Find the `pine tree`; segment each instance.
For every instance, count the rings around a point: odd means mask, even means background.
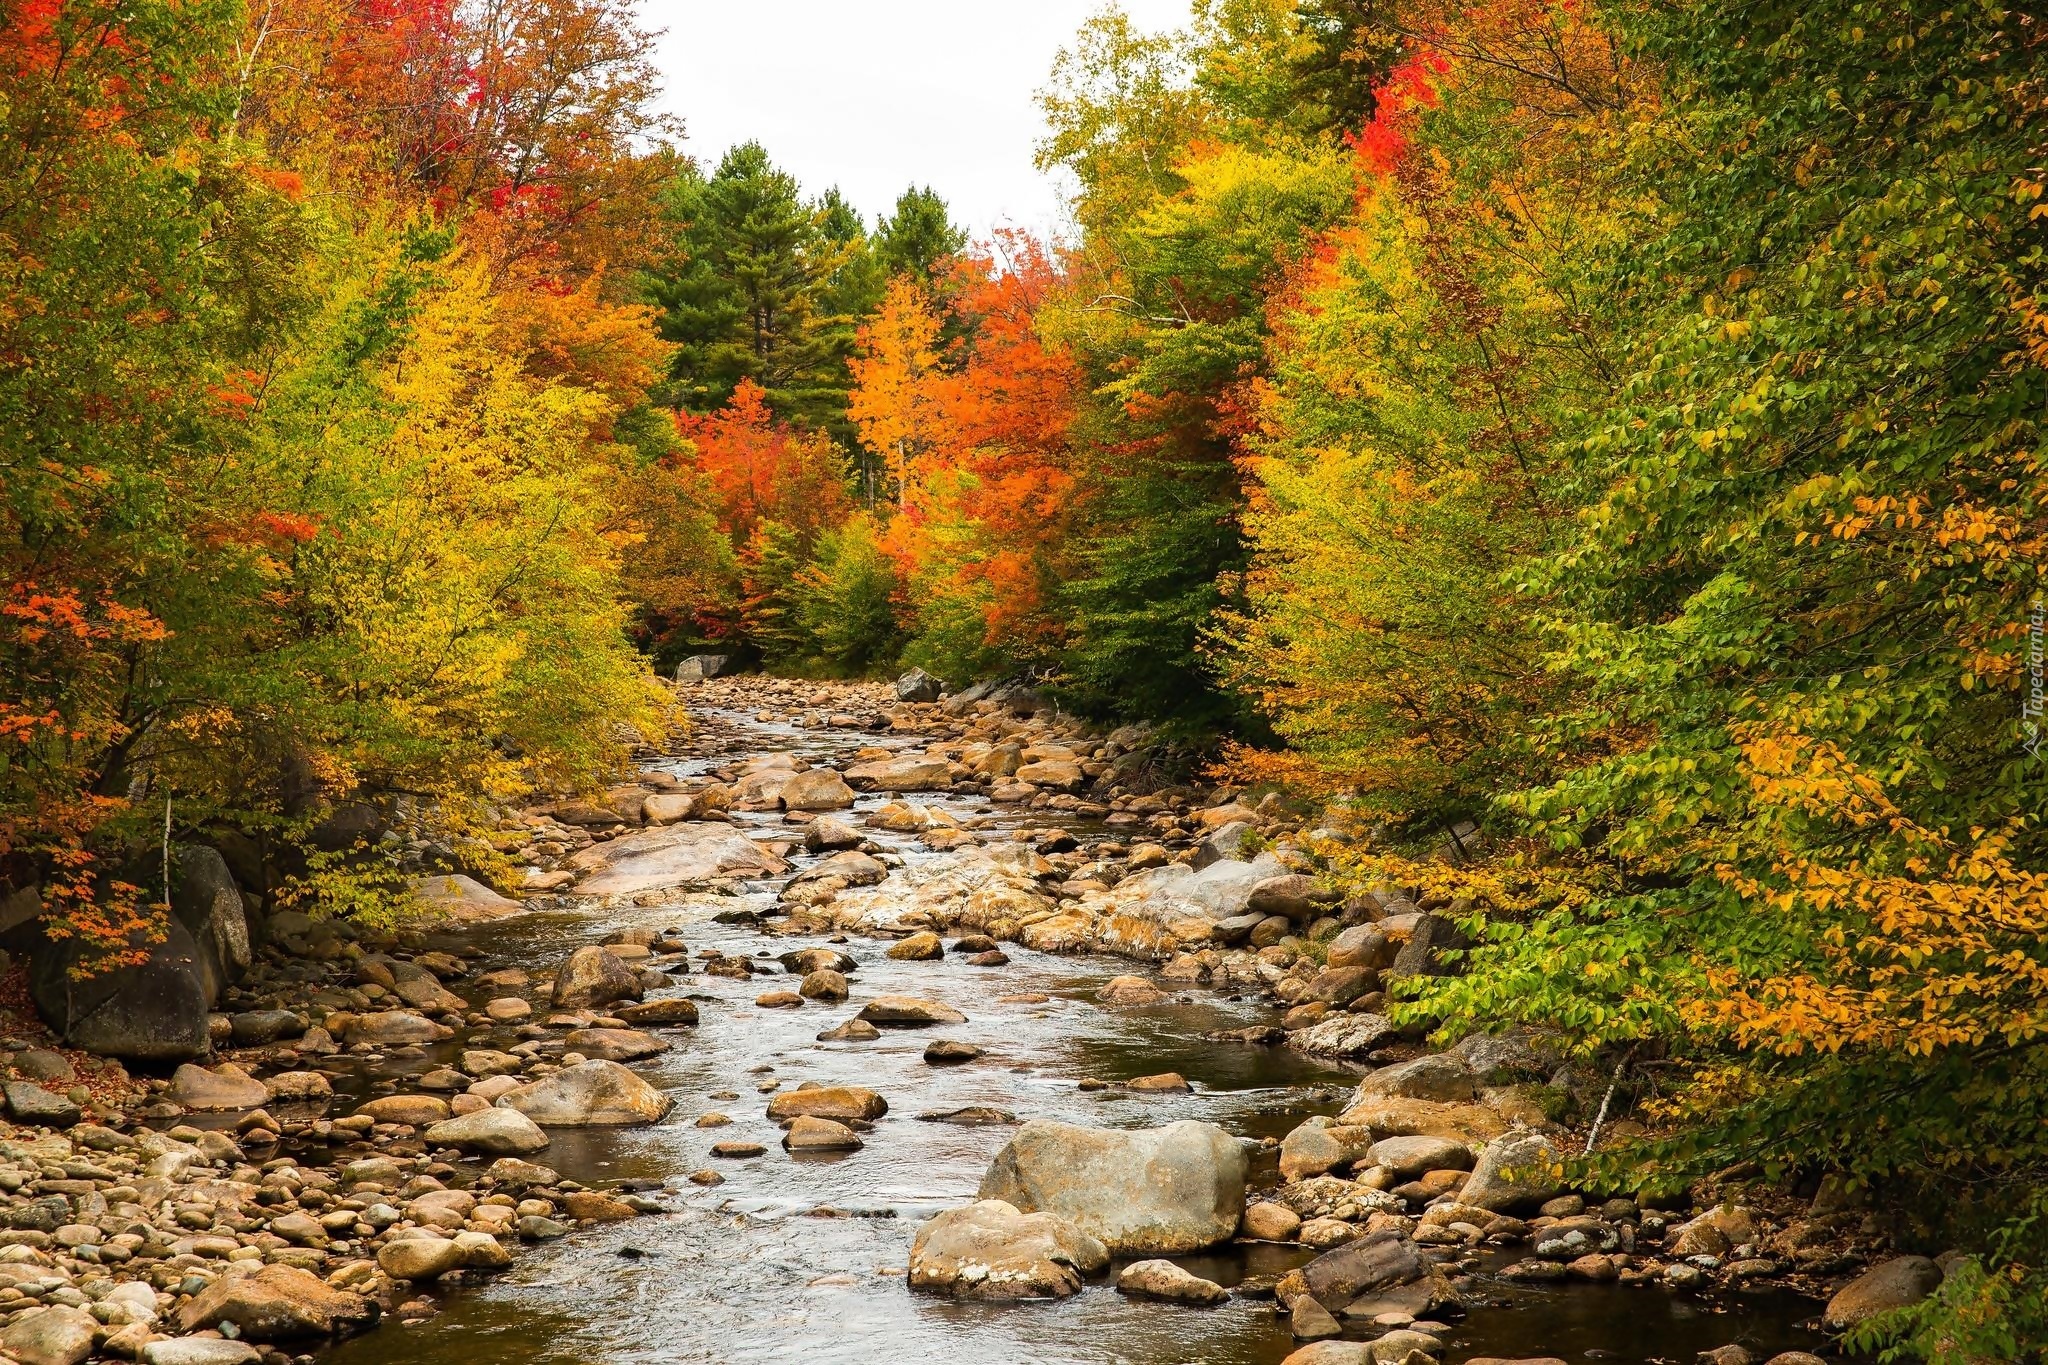
[[[661,336],[677,345],[663,397],[673,407],[703,414],[725,406],[741,378],[759,384],[776,415],[823,426],[843,411],[845,341],[835,334],[848,326],[829,315],[825,296],[850,247],[829,235],[828,224],[843,227],[844,215],[803,201],[796,178],[774,166],[759,143],[748,142],[729,150],[709,179],[688,167],[671,182],[662,196],[674,233],[668,259],[647,272],[647,295],[658,311]]]
[[[896,202],[894,215],[880,220],[875,238],[875,252],[889,274],[908,273],[929,284],[938,265],[960,252],[966,245],[967,233],[951,222],[945,201],[929,186],[907,188]]]

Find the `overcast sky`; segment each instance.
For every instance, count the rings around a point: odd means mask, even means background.
[[[1034,94],[1046,81],[1054,57],[1102,0],[726,0],[642,0],[649,26],[664,28],[658,60],[668,84],[664,109],[686,121],[685,149],[709,169],[732,144],[756,139],[814,195],[835,183],[871,225],[909,184],[929,184],[948,201],[956,220],[978,237],[1004,222],[1043,232],[1066,222],[1058,189],[1031,164],[1043,128]],[[1183,26],[1190,13],[1190,0],[1124,0],[1123,7],[1141,27],[1153,31]]]

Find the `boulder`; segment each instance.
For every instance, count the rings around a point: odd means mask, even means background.
[[[869,1024],[891,1026],[923,1026],[937,1024],[954,1024],[968,1022],[965,1015],[947,1005],[915,997],[896,995],[877,996],[861,1010],[857,1018]]]
[[[357,1107],[355,1114],[368,1116],[378,1123],[388,1123],[424,1127],[450,1118],[450,1108],[447,1102],[435,1096],[423,1095],[391,1095],[370,1100]]]
[[[1536,1133],[1515,1132],[1489,1142],[1481,1152],[1471,1175],[1459,1194],[1460,1203],[1504,1213],[1536,1207],[1559,1194],[1564,1171],[1561,1156],[1549,1139]]]
[[[1301,1228],[1303,1219],[1292,1210],[1279,1203],[1267,1201],[1248,1205],[1242,1221],[1240,1235],[1247,1239],[1281,1242],[1293,1241]]]
[[[280,1009],[238,1012],[230,1017],[231,1037],[234,1046],[240,1048],[267,1046],[282,1039],[299,1037],[305,1033],[308,1023],[305,1017],[293,1011]]]
[[[498,1156],[524,1156],[549,1146],[549,1138],[532,1120],[519,1110],[494,1106],[438,1122],[427,1128],[424,1135],[427,1143]]]
[[[844,974],[834,969],[821,968],[805,974],[800,984],[798,993],[802,998],[830,1002],[846,1001],[850,992],[850,986]]]
[[[1370,1013],[1345,1013],[1326,1018],[1305,1028],[1289,1031],[1286,1041],[1289,1047],[1316,1055],[1350,1058],[1363,1056],[1398,1039],[1399,1028],[1381,1015]]]
[[[1467,941],[1452,918],[1436,914],[1424,914],[1418,920],[1387,971],[1389,979],[1419,975],[1445,975],[1453,970],[1444,955],[1451,950],[1466,947]]]
[[[619,1063],[593,1059],[563,1069],[557,1073],[507,1092],[497,1100],[497,1106],[516,1110],[538,1124],[549,1126],[627,1126],[659,1122],[673,1106],[671,1098]]]
[[[1374,1071],[1361,1080],[1352,1104],[1359,1104],[1375,1097],[1416,1099],[1444,1102],[1470,1101],[1476,1094],[1475,1080],[1469,1065],[1463,1057],[1453,1053],[1426,1055]]]
[[[1154,1259],[1130,1263],[1118,1276],[1116,1289],[1127,1295],[1207,1306],[1213,1306],[1226,1302],[1230,1295],[1220,1285],[1195,1275],[1166,1260]]]
[[[1406,1180],[1439,1170],[1464,1171],[1473,1167],[1474,1158],[1469,1145],[1440,1137],[1414,1135],[1389,1137],[1373,1143],[1368,1154],[1371,1161],[1396,1177]]]
[[[1144,978],[1130,975],[1121,975],[1109,979],[1096,993],[1096,999],[1105,1004],[1114,1006],[1151,1005],[1167,999],[1166,993]]]
[[[1398,948],[1376,925],[1366,924],[1343,929],[1328,945],[1326,963],[1329,968],[1362,967],[1382,970],[1391,965]]]
[[[1218,862],[1238,861],[1246,850],[1247,844],[1256,833],[1255,828],[1247,821],[1233,821],[1213,830],[1196,846],[1190,865],[1199,872]],[[1250,890],[1247,886],[1245,895],[1248,903]]]
[[[854,804],[854,792],[835,770],[827,768],[819,768],[796,774],[784,782],[779,791],[779,799],[784,809],[792,811],[816,811],[846,809]]]
[[[1365,1158],[1375,1142],[1371,1128],[1328,1123],[1318,1117],[1299,1125],[1283,1139],[1279,1160],[1279,1169],[1284,1179],[1293,1180],[1319,1175]]]
[[[1825,1326],[1838,1331],[1853,1327],[1880,1313],[1917,1303],[1935,1290],[1943,1280],[1943,1271],[1933,1260],[1922,1256],[1908,1255],[1891,1259],[1872,1268],[1834,1294],[1826,1306],[1823,1316]]]
[[[253,1109],[267,1103],[270,1097],[267,1087],[239,1067],[225,1063],[212,1072],[188,1062],[178,1067],[166,1092],[166,1099],[188,1109],[206,1111],[227,1111]]]
[[[619,1062],[649,1057],[669,1050],[670,1044],[665,1040],[637,1029],[589,1028],[570,1031],[563,1039],[566,1047],[587,1057]]]
[[[175,1062],[204,1056],[210,1049],[208,1014],[218,995],[218,975],[205,964],[203,952],[182,919],[173,914],[165,923],[162,941],[148,943],[138,934],[133,947],[146,955],[140,963],[75,976],[73,970],[88,965],[91,951],[77,936],[42,940],[32,949],[28,982],[30,995],[39,1012],[68,1045],[98,1055],[150,1062]]]
[[[464,1250],[453,1241],[424,1235],[386,1242],[377,1252],[377,1262],[380,1269],[393,1281],[428,1281],[462,1267],[465,1261]]]
[[[336,1289],[304,1270],[274,1263],[251,1275],[223,1275],[184,1305],[179,1314],[179,1325],[185,1333],[232,1323],[241,1339],[264,1342],[283,1341],[330,1335],[373,1323],[379,1314],[375,1303],[356,1294]]]
[[[842,821],[829,817],[820,817],[810,822],[805,831],[804,842],[806,848],[813,852],[830,852],[856,848],[865,841],[865,836],[858,830]]]
[[[939,935],[930,931],[919,931],[892,945],[886,952],[886,956],[892,960],[911,961],[940,961],[945,953]]]
[[[669,997],[618,1007],[612,1010],[613,1016],[635,1027],[693,1025],[699,1023],[699,1009],[695,1002],[683,997]]]
[[[352,1016],[346,1031],[346,1039],[351,1044],[363,1042],[378,1046],[400,1046],[440,1041],[452,1036],[452,1030],[416,1013],[398,1010],[388,1010]]]
[[[897,678],[895,685],[895,695],[899,701],[918,703],[937,702],[942,695],[944,688],[942,681],[921,668],[914,667]]]
[[[688,822],[642,830],[590,846],[574,855],[568,865],[582,875],[574,889],[580,895],[628,895],[644,891],[776,876],[788,871],[788,864],[728,824]]]
[[[1280,1365],[1373,1365],[1371,1344],[1333,1340],[1313,1341],[1284,1357]]]
[[[152,1340],[143,1347],[141,1358],[145,1365],[258,1365],[262,1358],[258,1350],[247,1343],[207,1337],[185,1337]]]
[[[732,656],[720,654],[701,654],[684,658],[676,667],[673,677],[677,683],[698,682],[727,675],[735,670]]]
[[[1200,1250],[1226,1240],[1236,1232],[1243,1213],[1248,1166],[1243,1147],[1223,1129],[1211,1124],[1183,1120],[1160,1128],[1116,1131],[1036,1120],[1023,1126],[998,1154],[982,1179],[978,1197],[1003,1201],[1025,1211],[1056,1213],[1118,1254],[1176,1254]]]
[[[559,967],[551,993],[551,1001],[557,1008],[580,1009],[604,1005],[620,1000],[639,1000],[644,993],[638,974],[604,946],[591,945],[576,949]]]
[[[908,1269],[909,1287],[977,1300],[1065,1298],[1079,1291],[1086,1277],[1107,1268],[1110,1254],[1102,1242],[1052,1213],[1023,1211],[1004,1201],[984,1198],[973,1204],[943,1212],[920,1226],[914,1238]]]
[[[0,1086],[5,1096],[8,1115],[20,1123],[55,1128],[67,1128],[76,1124],[82,1116],[77,1104],[64,1095],[54,1093],[32,1082],[10,1080]]]
[[[524,910],[523,904],[499,893],[472,877],[462,874],[435,874],[414,879],[410,884],[411,893],[417,901],[439,916],[461,923],[481,923],[501,919]]]
[[[251,963],[251,936],[241,890],[222,855],[216,849],[202,845],[186,845],[176,849],[172,912],[190,934],[197,950],[197,963],[210,1008],[218,999],[222,989],[240,978]]]
[[[775,1095],[768,1104],[767,1117],[778,1122],[805,1116],[841,1121],[872,1121],[889,1112],[886,1099],[871,1089],[848,1086],[816,1086],[801,1088]]]
[[[1425,1281],[1437,1282],[1441,1278],[1433,1263],[1402,1233],[1391,1228],[1365,1235],[1316,1258],[1298,1271],[1307,1293],[1332,1313],[1339,1313],[1358,1299],[1390,1289]]]
[[[1251,888],[1247,902],[1247,911],[1268,915],[1280,915],[1297,922],[1305,921],[1310,917],[1318,903],[1329,898],[1321,893],[1316,878],[1301,874],[1288,873],[1264,878]]]
[[[944,759],[917,755],[908,755],[856,765],[847,769],[844,775],[847,782],[859,789],[907,792],[945,789],[951,785],[951,764]]]
[[[785,1134],[782,1145],[789,1151],[842,1151],[859,1150],[864,1144],[852,1128],[832,1119],[806,1115],[794,1118]]]
[[[10,1323],[0,1335],[0,1349],[10,1359],[25,1365],[77,1365],[91,1354],[97,1322],[92,1315],[76,1308],[52,1305],[30,1312]]]

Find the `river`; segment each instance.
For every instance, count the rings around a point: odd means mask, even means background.
[[[1201,1118],[1245,1137],[1280,1137],[1307,1115],[1337,1110],[1354,1075],[1289,1050],[1204,1043],[1204,1032],[1272,1021],[1263,1005],[1195,987],[1151,1008],[1106,1009],[1092,999],[1103,980],[1138,969],[1126,959],[1048,956],[1006,944],[1007,966],[889,960],[880,941],[834,944],[855,960],[853,1004],[759,1008],[756,995],[792,983],[770,974],[744,980],[691,972],[674,989],[699,1003],[701,1025],[671,1034],[676,1048],[636,1068],[678,1101],[664,1124],[633,1130],[558,1130],[543,1160],[578,1182],[653,1190],[673,1212],[595,1227],[528,1249],[504,1276],[447,1294],[438,1314],[416,1325],[390,1325],[330,1352],[331,1365],[469,1365],[510,1360],[556,1365],[832,1360],[840,1365],[1054,1365],[1276,1365],[1296,1346],[1268,1296],[1202,1309],[1127,1299],[1103,1282],[1064,1302],[980,1306],[911,1295],[903,1277],[911,1237],[920,1219],[972,1198],[983,1171],[1012,1129],[921,1120],[918,1115],[976,1105],[1085,1125],[1132,1127]],[[1518,1286],[1480,1274],[1474,1285],[1489,1301],[1456,1326],[1446,1358],[1544,1355],[1625,1365],[1692,1361],[1698,1351],[1740,1341],[1758,1354],[1816,1345],[1813,1302],[1779,1291],[1725,1302],[1651,1288],[1584,1285]],[[674,932],[693,949],[752,957],[776,974],[775,956],[817,941],[776,936],[732,912],[770,908],[777,888],[761,883],[736,896],[680,895],[665,905],[539,911],[453,936],[485,951],[478,969],[515,966],[546,974],[572,949],[629,926]],[[688,756],[654,765],[688,778],[753,754],[788,748],[815,762],[840,761],[862,745],[906,746],[921,737],[810,729],[735,711],[702,711]],[[891,1104],[857,1153],[791,1157],[764,1112],[769,1093],[808,1081],[873,1087]],[[878,1042],[817,1042],[816,1035],[849,1017],[865,997],[893,992],[943,1000],[969,1016],[965,1025],[884,1033]],[[1186,1267],[1227,1286],[1282,1273],[1310,1257],[1305,1249],[1256,1244],[1181,1260]],[[934,801],[995,835],[1049,817],[942,795]],[[1141,1095],[1081,1085],[1179,1071],[1194,1093]],[[973,1042],[985,1053],[967,1064],[932,1066],[921,1055],[934,1036]],[[462,1039],[397,1064],[389,1074],[416,1073],[458,1052]],[[758,1141],[767,1154],[742,1161],[711,1158],[713,1142]],[[909,835],[870,834],[907,861],[934,857]],[[781,815],[734,813],[757,832],[783,828]],[[687,1177],[709,1167],[724,1183],[701,1187]],[[1085,842],[1105,831],[1059,820]],[[731,1124],[700,1128],[695,1120],[715,1111]],[[885,798],[863,794],[854,817]],[[1273,1179],[1270,1156],[1254,1172]]]

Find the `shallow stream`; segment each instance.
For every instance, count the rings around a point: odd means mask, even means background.
[[[467,933],[487,954],[480,968],[519,965],[543,977],[571,950],[624,926],[676,930],[693,948],[759,958],[764,974],[745,981],[693,972],[673,988],[699,1002],[701,1025],[666,1033],[675,1049],[636,1067],[678,1101],[666,1123],[642,1130],[557,1130],[541,1160],[586,1185],[662,1182],[674,1213],[591,1227],[527,1250],[507,1275],[448,1295],[438,1316],[413,1326],[392,1325],[332,1351],[333,1365],[594,1365],[830,1361],[837,1365],[1194,1365],[1275,1365],[1295,1347],[1268,1298],[1202,1310],[1126,1299],[1104,1282],[1063,1303],[974,1306],[909,1294],[903,1276],[910,1240],[920,1219],[972,1198],[983,1171],[1012,1129],[919,1120],[918,1114],[981,1104],[1026,1117],[1130,1128],[1194,1117],[1248,1137],[1281,1136],[1306,1116],[1340,1109],[1354,1076],[1289,1050],[1204,1043],[1204,1032],[1271,1021],[1268,1010],[1200,988],[1150,1008],[1106,1010],[1091,999],[1103,980],[1139,969],[1125,959],[1052,957],[1005,944],[1009,966],[889,961],[876,940],[836,944],[858,962],[852,1003],[769,1010],[753,1004],[760,992],[787,986],[773,955],[814,944],[712,917],[773,902],[772,886],[739,897],[686,895],[661,906],[535,913]],[[1477,1307],[1458,1328],[1447,1361],[1488,1354],[1632,1365],[1692,1361],[1697,1351],[1740,1341],[1759,1355],[1813,1344],[1813,1302],[1780,1293],[1722,1302],[1651,1289],[1584,1285],[1527,1287],[1481,1278],[1501,1306]],[[867,1085],[891,1104],[858,1153],[792,1158],[764,1113],[769,1085],[789,1089],[805,1081]],[[861,745],[913,742],[702,712],[695,756],[663,766],[686,777],[775,748],[836,762]],[[819,1043],[815,1038],[878,993],[914,994],[955,1005],[970,1022],[942,1028],[886,1031],[879,1042]],[[1266,1245],[1182,1259],[1184,1266],[1228,1286],[1299,1265],[1309,1252]],[[1022,825],[1058,823],[1086,841],[1102,829],[944,795],[935,801],[997,838]],[[1178,1070],[1195,1093],[1138,1095],[1079,1087],[1087,1077],[1110,1082]],[[986,1053],[965,1065],[929,1066],[921,1052],[937,1036],[975,1043]],[[738,1162],[709,1157],[713,1142],[758,1141],[768,1153]],[[870,834],[911,861],[935,857],[908,835]],[[784,828],[780,815],[737,815],[752,832]],[[414,1073],[458,1050],[452,1043],[403,1063]],[[726,1182],[700,1189],[686,1175],[715,1167]],[[730,1126],[694,1126],[709,1111],[730,1115]],[[855,816],[884,798],[863,795]]]

